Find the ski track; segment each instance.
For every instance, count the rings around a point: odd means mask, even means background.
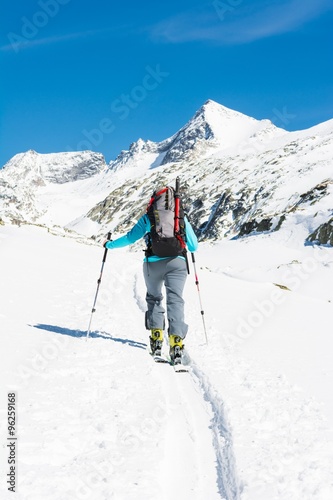
[[[197,500],[207,497],[213,500],[222,498],[218,492],[215,470],[216,457],[212,443],[212,436],[209,426],[211,418],[210,409],[195,387],[190,373],[175,373],[170,365],[156,364],[155,373],[160,379],[168,410],[168,420],[164,435],[164,465],[162,469],[161,482],[167,486],[164,495],[165,500],[172,498],[187,498]],[[177,492],[182,492],[177,496]]]
[[[232,447],[232,438],[223,408],[223,401],[215,394],[207,377],[188,357],[188,361],[191,367],[188,373],[170,374],[170,367],[163,364],[157,364],[158,370],[163,372],[164,391],[167,396],[168,408],[173,409],[171,421],[183,427],[184,436],[183,437],[184,443],[180,446],[176,443],[177,451],[176,456],[174,449],[175,445],[172,430],[168,429],[167,449],[166,455],[173,455],[173,478],[172,483],[177,490],[175,483],[186,484],[191,499],[196,499],[200,500],[205,497],[210,499],[219,498],[226,500],[239,500],[239,488],[236,472],[235,459]],[[140,311],[145,312],[145,303],[140,292],[142,288],[142,276],[137,272],[134,277],[133,296]],[[189,456],[194,457],[192,467],[197,472],[193,477],[184,475],[183,468]],[[216,471],[216,479],[206,472],[209,468]],[[181,408],[181,412],[177,412],[174,408]],[[165,355],[167,355],[166,347],[164,345]],[[177,391],[173,391],[176,383]],[[172,492],[166,499],[171,498]],[[190,468],[187,464],[186,471]],[[165,464],[167,470],[169,464]]]
[[[230,429],[224,410],[224,406],[223,402],[211,385],[207,377],[198,367],[193,361],[192,364],[192,372],[194,377],[196,377],[204,398],[210,405],[212,410],[213,416],[211,427],[213,435],[213,440],[217,461],[217,467],[218,485],[221,496],[227,500],[239,500],[240,496],[240,490],[236,470],[236,464],[233,449],[232,435]]]

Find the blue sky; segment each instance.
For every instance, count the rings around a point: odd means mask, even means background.
[[[156,141],[169,137],[185,124],[206,100],[210,99],[259,119],[269,118],[278,126],[291,130],[307,128],[333,117],[333,73],[331,59],[333,40],[333,0],[214,0],[210,2],[194,0],[143,1],[61,0],[7,0],[2,4],[0,52],[1,63],[0,132],[0,167],[16,153],[32,149],[42,153],[87,149],[102,152],[108,162],[139,137]]]

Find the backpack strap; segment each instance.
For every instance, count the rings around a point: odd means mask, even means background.
[[[166,192],[168,191],[168,187],[166,187],[157,192],[154,192],[149,202],[147,208],[147,212],[151,206],[158,198],[160,196]]]

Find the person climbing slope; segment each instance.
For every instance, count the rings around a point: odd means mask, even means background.
[[[198,247],[198,240],[190,223],[185,215],[181,204],[179,192],[179,178],[176,182],[176,189],[169,186],[154,191],[148,205],[147,210],[127,234],[112,241],[105,241],[104,247],[111,250],[124,247],[144,238],[146,243],[143,271],[146,287],[146,296],[147,310],[145,316],[145,326],[150,332],[150,341],[151,353],[155,356],[160,356],[164,339],[165,319],[165,310],[162,304],[163,299],[162,288],[164,284],[166,295],[166,310],[171,362],[176,365],[181,363],[185,339],[188,329],[184,316],[184,305],[183,292],[188,272],[188,267],[186,251],[195,252]]]

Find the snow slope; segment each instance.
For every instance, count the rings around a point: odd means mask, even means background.
[[[333,413],[331,390],[333,378],[331,333],[333,260],[332,248],[305,246],[287,231],[224,242],[214,245],[202,244],[196,256],[209,340],[205,345],[193,272],[189,278],[185,293],[187,319],[190,325],[186,346],[192,361],[189,374],[175,374],[169,365],[155,365],[146,350],[147,334],[144,328],[145,290],[142,275],[142,251],[119,250],[108,253],[90,339],[85,338],[104,248],[53,235],[41,228],[0,226],[0,269],[2,286],[0,292],[1,351],[0,360],[1,463],[7,473],[6,392],[17,392],[18,468],[16,499],[171,500],[216,500],[330,500],[333,496]],[[11,498],[3,472],[0,482],[0,498]]]

